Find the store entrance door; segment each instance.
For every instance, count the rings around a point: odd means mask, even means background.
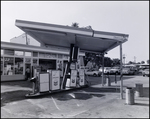
[[[26,74],[26,69],[29,68],[30,70],[30,79],[31,77],[32,72],[31,68],[31,64],[29,63],[25,63],[25,76]]]

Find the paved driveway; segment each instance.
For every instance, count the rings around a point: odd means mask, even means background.
[[[33,98],[26,98],[25,95],[32,91],[32,85],[29,81],[6,82],[1,82],[1,117],[4,118],[12,118],[10,117],[17,118],[43,118],[41,117],[50,118],[60,117],[63,118],[67,118],[71,117],[76,118],[84,118],[82,117],[89,118],[93,117],[104,118],[112,118],[112,117],[116,118],[121,117],[125,118],[138,117],[149,117],[149,78],[140,76],[123,76],[124,84],[124,91],[127,86],[135,87],[135,83],[143,83],[144,97],[135,97],[135,105],[125,105],[125,92],[124,94],[124,98],[122,101],[120,98],[119,84],[120,85],[119,77],[117,75],[117,83],[114,82],[115,76],[111,75],[111,86],[107,87],[106,84],[103,88],[101,85],[101,77],[89,77],[88,79],[91,83],[90,87],[74,90],[67,91],[59,93],[50,94]]]

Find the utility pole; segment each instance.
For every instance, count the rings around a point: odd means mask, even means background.
[[[123,54],[124,66],[125,64],[125,57],[126,59],[125,55],[126,54]]]
[[[120,44],[120,98],[123,99],[123,85],[122,72],[122,44]]]
[[[27,33],[25,33],[26,41],[26,45],[28,45],[27,37]]]

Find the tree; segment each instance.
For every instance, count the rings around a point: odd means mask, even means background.
[[[116,66],[120,65],[120,59],[116,58],[114,59],[112,59],[112,66]]]
[[[102,56],[99,54],[94,53],[90,53],[86,52],[85,54],[84,63],[85,61],[85,66],[92,67],[93,65],[93,69],[95,67],[101,67],[102,65]],[[111,65],[113,61],[112,62],[111,58],[107,57],[104,57],[104,67],[111,67]]]
[[[128,64],[133,64],[133,62],[131,61],[129,61]]]
[[[141,64],[144,64],[146,62],[142,61],[141,60]]]
[[[149,60],[147,60],[147,64],[149,64]]]
[[[73,22],[71,26],[73,27],[75,27],[79,28],[79,23],[75,22],[74,23]]]
[[[92,27],[90,25],[83,28],[87,29],[91,29],[92,31]]]

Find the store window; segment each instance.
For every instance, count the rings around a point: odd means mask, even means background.
[[[10,57],[5,57],[4,60],[4,75],[13,75],[14,73],[13,74],[14,71],[14,67],[13,69],[14,65],[14,58]]]
[[[1,76],[3,73],[3,57],[1,57]]]
[[[38,57],[38,52],[33,52],[33,57]]]
[[[18,56],[23,56],[23,51],[15,51],[15,55]]]
[[[10,49],[4,49],[4,54],[7,55],[14,55],[14,50]]]
[[[31,58],[25,58],[25,63],[31,63]]]
[[[4,53],[4,50],[2,48],[1,50],[1,55],[5,54]]]
[[[33,65],[37,65],[37,59],[33,59]]]
[[[55,54],[51,54],[51,58],[57,58],[57,55]]]
[[[63,55],[63,59],[67,59],[66,60],[68,59],[68,55]]]
[[[58,58],[62,59],[62,54],[58,54]]]
[[[32,56],[31,52],[25,52],[25,56]]]
[[[49,53],[45,53],[45,57],[47,58],[51,58],[51,54]]]
[[[43,57],[45,57],[45,53],[39,53],[39,57],[45,58]]]
[[[50,69],[51,70],[56,70],[56,60],[43,59],[39,59],[39,65],[41,68],[41,72],[48,72],[46,71]]]
[[[15,67],[14,65],[15,69],[15,74],[23,74],[23,58],[15,58]]]

